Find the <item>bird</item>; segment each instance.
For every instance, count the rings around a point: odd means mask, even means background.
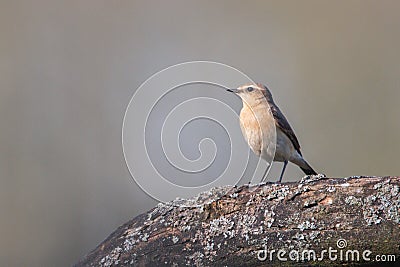
[[[289,161],[299,166],[306,175],[317,175],[317,173],[308,163],[304,158],[300,150],[300,144],[292,128],[284,115],[274,101],[271,93],[267,86],[259,83],[253,84],[246,84],[235,89],[226,89],[227,91],[235,94],[241,98],[243,106],[240,112],[240,127],[244,137],[252,151],[258,156],[265,160],[271,159],[278,162],[283,162],[283,167],[278,182],[280,184]],[[264,181],[266,174],[266,170],[261,180]]]

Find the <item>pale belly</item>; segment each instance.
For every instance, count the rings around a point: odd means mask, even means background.
[[[277,127],[276,132],[276,148],[275,153],[274,160],[282,162],[290,159],[293,154],[295,150],[293,145],[289,138]]]
[[[264,112],[264,114],[260,115],[256,119],[252,112],[245,108],[242,108],[240,115],[240,124],[243,135],[249,146],[254,153],[258,156],[269,162],[273,159],[275,160],[276,155],[274,154],[275,150],[275,142],[277,139],[277,132],[275,132],[275,123],[274,119],[270,116],[268,112]]]

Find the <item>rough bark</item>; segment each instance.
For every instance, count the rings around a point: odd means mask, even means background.
[[[76,266],[181,266],[186,265],[207,266],[307,265],[329,266],[342,264],[351,265],[368,265],[375,266],[378,262],[376,256],[386,259],[386,263],[394,264],[393,260],[400,261],[400,177],[366,177],[328,178],[317,176],[305,177],[301,182],[276,184],[270,183],[255,186],[227,187],[213,189],[189,200],[179,200],[159,205],[148,212],[137,217],[120,227],[80,262]],[[311,250],[316,251],[315,260]],[[321,250],[327,250],[323,255]],[[355,249],[359,254],[359,261]]]

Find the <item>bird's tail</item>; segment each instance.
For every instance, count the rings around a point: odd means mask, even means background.
[[[303,171],[306,175],[316,175],[318,174],[307,162],[301,155],[299,152],[296,156],[291,158],[290,161],[299,166]]]
[[[300,167],[306,175],[317,175],[317,172],[304,160],[303,164]]]

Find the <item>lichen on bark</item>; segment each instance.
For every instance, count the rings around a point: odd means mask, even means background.
[[[326,178],[322,176],[311,176],[294,183],[250,185],[238,187],[227,186],[213,189],[189,200],[180,199],[167,203],[161,203],[148,212],[137,217],[120,227],[93,251],[86,256],[77,266],[183,266],[251,266],[288,264],[293,265],[317,265],[322,266],[345,263],[353,265],[366,265],[375,263],[362,258],[358,261],[346,261],[346,253],[351,254],[356,250],[361,253],[366,250],[371,251],[370,258],[376,255],[393,255],[400,261],[399,239],[400,235],[400,177],[368,177]],[[322,250],[330,248],[337,250],[338,259],[333,261],[326,256],[321,258]],[[301,254],[315,250],[316,257],[300,258]],[[287,261],[280,260],[276,255],[279,250],[285,251]],[[344,247],[339,247],[339,241],[346,242]],[[264,252],[267,257],[259,257]],[[289,252],[294,255],[292,260]]]

